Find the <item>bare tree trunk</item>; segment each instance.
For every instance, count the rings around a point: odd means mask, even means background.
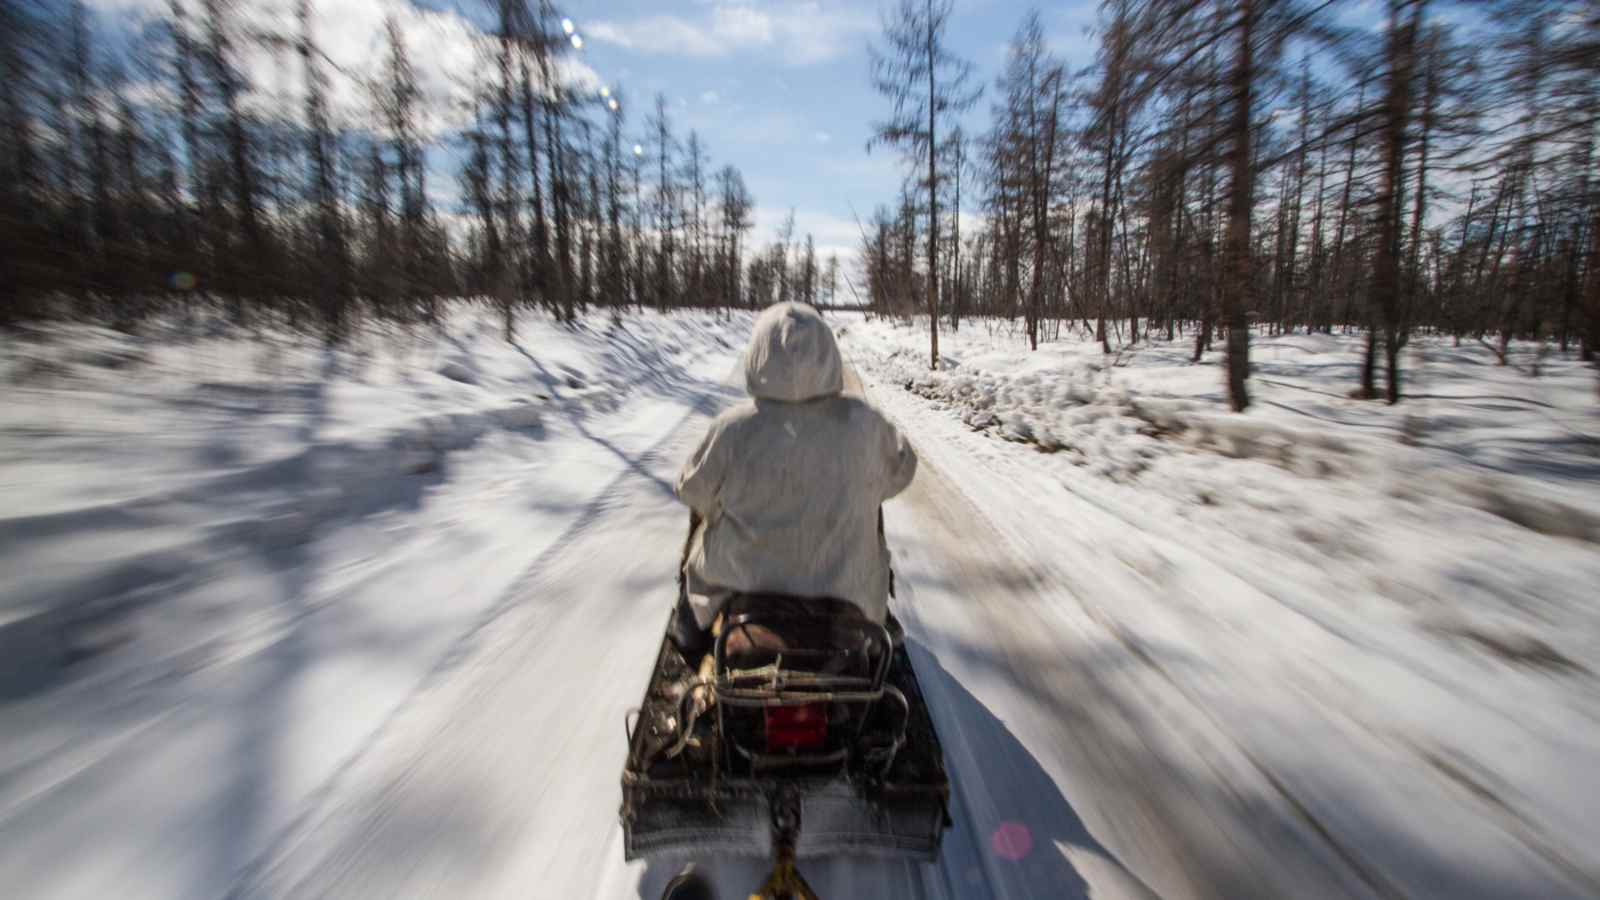
[[[1300,119],[1300,125],[1294,164],[1294,186],[1286,245],[1286,257],[1281,280],[1283,284],[1280,295],[1280,325],[1291,331],[1299,324],[1309,324],[1309,316],[1305,315],[1296,301],[1299,264],[1299,243],[1310,140],[1311,105],[1309,73],[1302,76]]]
[[[537,104],[527,53],[522,53],[519,60],[522,115],[531,193],[529,202],[532,221],[532,244],[527,276],[530,288],[548,304],[549,276],[549,250],[548,229],[540,168],[537,114]],[[536,37],[540,42],[537,53],[546,53],[542,35]]]
[[[1238,48],[1231,80],[1231,90],[1234,103],[1228,161],[1230,172],[1230,194],[1225,271],[1220,300],[1223,321],[1228,330],[1226,361],[1229,402],[1234,411],[1243,411],[1250,403],[1247,385],[1249,370],[1248,347],[1249,337],[1245,306],[1252,286],[1251,241],[1250,231],[1253,194],[1251,108],[1255,74],[1253,47],[1256,0],[1238,0]]]
[[[1387,372],[1386,401],[1393,405],[1400,400],[1400,377],[1398,359],[1402,338],[1400,291],[1400,197],[1408,119],[1410,113],[1412,72],[1414,68],[1416,35],[1426,0],[1390,0],[1389,73],[1387,94],[1384,106],[1384,168],[1376,201],[1378,242],[1375,254],[1372,289],[1373,306],[1381,317]],[[1401,21],[1408,1],[1412,7],[1410,21]]]
[[[334,138],[330,130],[326,101],[327,83],[322,73],[312,33],[310,0],[298,0],[297,15],[301,32],[299,47],[306,86],[306,108],[309,172],[313,206],[316,210],[318,259],[313,263],[322,276],[314,288],[321,296],[326,341],[331,344],[340,342],[345,336],[348,296],[348,259],[338,198],[332,154]]]
[[[1352,208],[1352,197],[1358,142],[1353,134],[1349,140],[1349,151],[1346,162],[1346,175],[1339,204],[1339,216],[1330,264],[1329,279],[1336,290],[1331,293],[1349,296],[1349,292],[1343,260],[1349,215]],[[1328,305],[1327,332],[1332,334],[1335,314],[1332,306],[1334,296],[1329,296],[1326,301]],[[1364,86],[1358,93],[1357,110],[1364,109]],[[1348,309],[1343,316],[1345,326],[1349,323]]]
[[[953,283],[951,330],[956,333],[959,329],[963,297],[961,263],[960,224],[961,206],[961,184],[962,170],[965,164],[964,151],[965,135],[957,128],[954,143],[954,214],[952,222],[953,238]],[[830,290],[830,304],[833,298]]]
[[[185,184],[194,203],[203,203],[208,192],[202,190],[203,157],[200,141],[200,90],[195,76],[193,60],[195,51],[181,0],[168,0],[174,38],[174,62],[178,91],[178,103],[184,158],[188,168]],[[208,233],[215,220],[214,210],[203,208],[200,216],[195,216],[189,203],[181,203],[178,227],[180,257],[190,259],[192,269],[204,272],[211,266],[198,263],[203,259],[207,264],[213,261],[202,254],[202,234]],[[192,307],[186,306],[186,313],[192,313]]]
[[[1101,342],[1104,355],[1111,352],[1107,335],[1106,322],[1112,297],[1111,284],[1112,273],[1111,262],[1111,239],[1112,219],[1110,210],[1115,154],[1115,141],[1117,110],[1113,106],[1104,164],[1099,221],[1098,285],[1100,296],[1100,306],[1095,339]]]
[[[1597,203],[1590,217],[1590,244],[1587,267],[1587,285],[1585,305],[1587,314],[1587,332],[1582,352],[1582,360],[1593,362],[1600,358],[1600,203]]]
[[[1121,246],[1122,268],[1122,284],[1127,297],[1130,328],[1128,344],[1138,344],[1140,334],[1138,325],[1139,315],[1138,301],[1140,293],[1135,287],[1136,281],[1131,271],[1134,257],[1128,246],[1127,204],[1124,189],[1123,170],[1119,162],[1116,180],[1116,204],[1117,214],[1114,221],[1120,225],[1119,242]],[[1143,278],[1137,282],[1143,284]]]
[[[927,255],[928,263],[928,311],[930,319],[930,337],[931,369],[937,370],[939,363],[938,328],[938,274],[937,259],[938,233],[936,160],[937,142],[935,130],[937,106],[935,96],[936,85],[935,20],[932,0],[928,0],[926,43],[928,73],[928,150],[929,230]]]
[[[503,223],[506,259],[496,273],[495,292],[505,309],[505,340],[510,341],[514,338],[514,308],[518,303],[521,291],[515,262],[521,241],[518,181],[511,124],[513,107],[511,54],[513,45],[512,26],[513,5],[510,0],[500,0],[500,29],[497,59],[499,77],[496,86],[494,112],[499,138],[497,142],[500,165],[500,182],[498,203]]]
[[[264,236],[260,227],[255,168],[253,162],[254,148],[250,142],[239,100],[244,88],[232,64],[233,51],[223,23],[224,14],[220,0],[206,0],[205,5],[209,46],[201,57],[209,64],[225,114],[223,127],[231,171],[230,183],[237,215],[242,223],[248,251],[254,266],[264,265]],[[236,278],[231,286],[237,299],[248,290],[244,286],[254,280]],[[237,261],[233,253],[223,253],[227,268],[237,270]],[[248,309],[236,299],[235,314],[242,321],[248,314]]]
[[[1417,171],[1417,181],[1410,235],[1407,287],[1405,296],[1407,308],[1413,308],[1421,286],[1421,263],[1422,231],[1427,212],[1427,181],[1430,140],[1439,87],[1438,78],[1437,37],[1431,39],[1427,52],[1427,73],[1424,86],[1425,94],[1419,120],[1420,126]],[[1419,29],[1421,12],[1419,8]]]

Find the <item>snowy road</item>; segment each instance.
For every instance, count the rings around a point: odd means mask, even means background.
[[[679,864],[624,865],[616,821],[617,781],[623,758],[621,712],[637,702],[663,623],[685,517],[666,487],[706,424],[704,409],[693,411],[673,433],[635,458],[511,588],[519,599],[473,637],[468,658],[407,710],[320,799],[317,811],[254,865],[232,896],[417,896],[654,897]],[[1125,770],[1126,749],[1102,741],[1101,697],[1089,694],[1091,666],[1070,642],[1058,646],[1066,663],[1037,668],[1039,645],[1025,642],[1030,606],[1042,600],[1020,563],[994,554],[999,536],[974,532],[983,523],[948,479],[930,464],[906,499],[890,506],[891,540],[900,555],[902,602],[920,670],[946,740],[956,790],[955,820],[940,866],[845,861],[808,864],[807,875],[824,897],[1011,898],[1069,896],[1150,896],[1095,840],[1040,763],[1008,728],[945,669],[939,657],[960,658],[978,681],[1000,681],[1045,691],[1042,701],[1065,720],[1045,733],[1084,750],[1077,759],[1106,767],[1120,791],[1164,773]],[[1247,896],[1250,876],[1201,867],[1248,861],[1207,858],[1202,835],[1184,836],[1170,785],[1157,782],[1112,813],[1138,812],[1133,841],[1169,874],[1174,896]],[[761,880],[761,863],[719,861],[711,872],[733,896]],[[995,598],[955,631],[950,620],[971,597]],[[995,833],[1020,826],[1027,836],[997,852]],[[984,648],[993,632],[1002,649]]]
[[[889,507],[890,535],[899,563],[902,611],[947,750],[956,792],[952,812],[956,821],[938,866],[846,861],[809,863],[806,874],[824,897],[941,898],[1144,897],[1352,896],[1361,893],[1318,851],[1278,834],[1286,823],[1204,794],[1218,774],[1184,772],[1198,745],[1217,738],[1158,711],[1164,693],[1126,648],[1099,636],[1064,632],[1038,610],[1059,600],[931,460],[907,496]],[[666,487],[707,421],[704,408],[629,464],[511,589],[520,599],[473,638],[469,658],[394,723],[321,800],[317,812],[260,860],[232,896],[416,896],[654,897],[679,864],[624,865],[615,815],[623,752],[621,712],[637,702],[663,622],[685,516]],[[731,895],[760,882],[761,863],[716,861],[711,875]],[[1092,835],[1083,814],[1140,868],[1133,875]],[[1010,724],[972,693],[991,695],[1017,717]],[[1057,785],[1082,785],[1074,794],[1094,809],[1080,814]],[[1219,749],[1213,765],[1238,764]]]
[[[1070,433],[1069,445],[1092,448],[1087,459],[1037,451],[974,430],[960,402],[928,401],[900,341],[916,346],[915,331],[851,326],[868,336],[846,340],[880,378],[873,396],[917,438],[922,455],[960,488],[923,478],[908,500],[934,492],[933,510],[891,520],[899,564],[916,593],[907,617],[958,679],[1013,728],[1096,837],[1161,896],[1600,897],[1587,763],[1597,745],[1591,675],[1581,664],[1558,674],[1441,644],[1431,622],[1469,615],[1582,648],[1593,622],[1563,585],[1525,577],[1524,560],[1593,584],[1597,556],[1592,543],[1544,537],[1478,511],[1448,490],[1451,468],[1424,477],[1410,459],[1379,463],[1427,488],[1385,487],[1385,475],[1370,481],[1285,477],[1279,467],[1185,453],[1166,471],[1129,451],[1169,447],[1142,437],[1143,423],[1114,412],[1128,403],[1045,398],[1041,407],[1100,423],[1111,440]],[[986,358],[1103,382],[1089,366],[1001,352]],[[1559,489],[1566,503],[1593,503],[1592,483],[1528,481],[1525,491]],[[1461,590],[1487,556],[1506,574],[1480,594]],[[1180,365],[1123,381],[1147,390],[1170,370],[1189,380],[1209,373]],[[1550,629],[1542,615],[1563,607],[1576,615],[1568,630]],[[1328,526],[1350,543],[1324,542],[1304,538]],[[1354,508],[1319,494],[1331,489],[1356,495]],[[951,577],[965,549],[973,578]],[[1406,504],[1390,513],[1374,485]],[[1290,448],[1309,453],[1319,436],[1307,435]],[[1459,428],[1464,409],[1435,413]],[[1071,387],[1118,396],[1125,387]],[[1209,490],[1227,495],[1215,517]],[[1502,392],[1515,397],[1529,388],[1513,381]],[[1348,453],[1333,464],[1360,463],[1362,455]],[[1271,431],[1259,417],[1240,427]]]
[[[0,671],[0,895],[35,898],[521,897],[654,899],[680,863],[624,864],[617,820],[626,710],[638,701],[667,615],[686,517],[669,486],[711,416],[742,395],[735,360],[748,319],[636,316],[608,330],[525,322],[526,344],[507,345],[486,315],[394,360],[330,363],[314,345],[232,363],[233,344],[142,362],[160,373],[134,395],[103,349],[80,354],[66,389],[24,388],[0,438],[35,514],[0,520],[0,563],[7,567],[0,637],[11,641],[33,622],[93,622],[104,633],[85,660]],[[1208,484],[1204,472],[1141,483],[1058,465],[1065,458],[975,432],[945,405],[903,388],[893,346],[857,363],[868,394],[907,430],[923,460],[914,486],[885,509],[902,620],[952,771],[952,827],[937,865],[817,860],[804,871],[825,899],[1586,897],[1597,894],[1583,826],[1564,828],[1593,786],[1568,774],[1593,742],[1593,698],[1552,674],[1495,668],[1450,646],[1448,655],[1384,618],[1348,614],[1293,585],[1301,570],[1279,547],[1250,557],[1224,528],[1186,529],[1158,489]],[[1591,547],[1561,536],[1528,538],[1500,518],[1471,519],[1490,539],[1524,539],[1569,582],[1594,563]],[[711,872],[726,896],[743,896],[764,874],[761,862],[715,861]],[[1170,444],[1171,460],[1200,469],[1215,462]],[[68,427],[72,421],[132,429],[129,437]],[[108,618],[94,605],[131,590]],[[1265,504],[1247,523],[1274,527]]]
[[[570,529],[531,563],[509,592],[505,611],[473,636],[466,659],[384,735],[385,746],[365,755],[328,795],[304,832],[283,841],[233,895],[372,897],[417,896],[586,896],[596,877],[621,865],[617,823],[618,779],[625,754],[622,713],[638,700],[664,626],[684,516],[671,493],[670,480],[696,440],[715,401],[732,395],[730,388],[695,410],[659,442],[629,457],[616,478],[578,512]]]

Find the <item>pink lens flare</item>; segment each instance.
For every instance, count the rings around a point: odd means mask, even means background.
[[[1020,822],[1002,822],[991,837],[991,846],[997,856],[1010,861],[1021,861],[1031,852],[1033,841],[1029,828]]]

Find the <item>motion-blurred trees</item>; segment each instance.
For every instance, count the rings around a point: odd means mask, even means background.
[[[456,75],[470,90],[465,109],[450,109],[424,89],[414,63],[419,47],[396,18],[388,19],[371,80],[335,89],[334,79],[353,77],[331,61],[317,32],[317,0],[298,0],[282,21],[225,0],[169,0],[159,21],[113,42],[85,4],[0,0],[0,325],[43,316],[90,316],[130,330],[154,310],[216,302],[242,324],[268,314],[342,341],[364,316],[410,323],[437,321],[441,302],[460,296],[490,297],[501,308],[509,337],[519,309],[535,303],[570,321],[588,305],[745,305],[741,268],[755,203],[735,166],[715,167],[701,136],[690,133],[683,165],[664,101],[637,142],[629,136],[620,92],[577,80],[560,12],[544,0],[494,0],[487,9],[494,28],[479,35],[483,65]],[[251,81],[261,59],[276,60],[291,78],[268,85]],[[437,183],[459,183],[458,199],[442,200],[429,189]],[[655,178],[647,194],[640,166],[647,145]],[[353,90],[365,100],[357,113],[334,102]]]
[[[963,303],[938,307],[947,324],[972,313],[1016,317],[1032,346],[1067,327],[1095,336],[1107,352],[1156,337],[1193,339],[1196,360],[1218,339],[1225,349],[1225,386],[1235,409],[1247,405],[1250,332],[1363,331],[1369,336],[1368,362],[1351,392],[1397,402],[1404,397],[1400,368],[1408,336],[1421,329],[1487,343],[1502,355],[1511,338],[1540,340],[1593,357],[1600,334],[1600,6],[1589,0],[1489,0],[1440,15],[1421,0],[1385,0],[1375,24],[1354,0],[1106,0],[1100,4],[1094,60],[1059,60],[1048,50],[1039,16],[1025,15],[999,74],[988,129],[976,143],[982,217],[961,242],[965,264],[949,275],[931,259],[919,264],[905,249],[941,244],[927,211],[927,181],[915,181],[913,202],[879,210],[863,227],[859,261],[875,311],[908,315],[906,291],[933,271]],[[894,58],[912,66],[908,36],[926,34],[928,6],[899,9]],[[916,141],[928,130],[903,114],[914,100],[901,85],[893,133]],[[896,69],[899,83],[924,85]]]

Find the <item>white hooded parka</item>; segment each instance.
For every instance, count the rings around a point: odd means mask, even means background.
[[[876,623],[886,619],[890,556],[878,529],[880,504],[904,490],[914,478],[918,459],[911,447],[883,415],[862,398],[843,395],[842,361],[832,332],[816,310],[806,304],[786,303],[767,308],[757,319],[745,358],[747,389],[752,398],[718,416],[678,477],[676,495],[699,514],[703,523],[691,540],[684,568],[690,603],[700,627],[707,627],[731,593],[768,593],[849,601]]]

